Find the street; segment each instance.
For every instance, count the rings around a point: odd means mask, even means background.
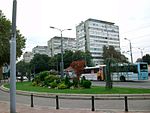
[[[150,89],[150,80],[145,80],[147,81],[133,81],[121,82],[117,81],[119,82],[113,82],[113,86],[120,87],[124,87],[137,88],[143,88]],[[92,85],[97,86],[105,86],[105,82],[103,81],[92,81]]]
[[[59,105],[60,109],[64,109],[68,108],[75,109],[87,109],[91,110],[91,100],[84,100],[66,99],[59,99]],[[98,110],[116,110],[123,111],[124,109],[124,100],[95,100],[95,109]],[[128,100],[128,107],[129,111],[150,111],[150,100]],[[34,97],[34,106],[40,106],[52,108],[56,108],[56,100],[51,98]],[[30,96],[16,95],[16,102],[19,103],[24,104],[30,106],[31,101],[31,97]],[[0,91],[0,101],[5,101],[9,102],[9,93],[4,92]]]

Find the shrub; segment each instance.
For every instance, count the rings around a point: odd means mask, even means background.
[[[54,70],[50,70],[49,74],[52,75],[57,75],[58,73],[58,72]]]
[[[56,81],[54,81],[50,83],[50,87],[53,88],[57,87],[57,85]]]
[[[37,86],[37,84],[34,80],[32,83],[33,86]]]
[[[91,86],[91,81],[89,80],[83,80],[83,82],[82,86],[85,88],[90,88]]]
[[[80,83],[81,86],[83,86],[83,81],[86,80],[85,76],[82,76]]]
[[[66,89],[68,87],[64,84],[66,83],[61,83],[58,85],[58,89]]]
[[[47,71],[42,71],[44,72],[40,72],[37,76],[41,77],[40,78],[40,81],[44,81],[45,77],[49,75],[49,72]]]
[[[46,76],[44,80],[46,81],[44,81],[46,86],[50,85],[48,84],[55,81],[59,79],[56,75],[49,75],[47,76]]]
[[[79,83],[79,81],[77,77],[74,77],[73,80],[73,85],[74,87],[78,87]]]
[[[66,86],[68,87],[66,88],[70,88],[72,85],[72,83],[70,81],[68,76],[66,76],[64,81]]]

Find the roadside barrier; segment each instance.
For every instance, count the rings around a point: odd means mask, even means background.
[[[59,100],[62,99],[78,100],[91,100],[91,111],[95,111],[95,100],[124,100],[124,111],[127,112],[128,112],[128,100],[143,100],[147,99],[145,100],[150,100],[150,95],[143,95],[145,96],[141,95],[133,95],[135,96],[131,95],[126,96],[124,95],[109,95],[97,96],[93,96],[89,97],[91,96],[82,97],[82,96],[80,97],[76,95],[75,96],[69,95],[64,96],[66,95],[59,95],[53,96],[55,95],[51,96],[45,96],[34,94],[36,95],[32,94],[31,95],[31,107],[32,107],[34,106],[33,97],[39,97],[48,98],[52,98],[56,99],[56,109],[60,109],[59,104]]]

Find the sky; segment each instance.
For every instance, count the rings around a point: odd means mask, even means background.
[[[56,36],[60,36],[60,32],[57,30],[48,28],[51,26],[61,29],[73,29],[70,31],[64,31],[63,34],[64,37],[69,37],[76,38],[76,26],[82,21],[84,21],[90,18],[107,21],[112,22],[119,26],[120,38],[121,47],[121,51],[124,55],[130,59],[130,54],[128,51],[130,50],[129,41],[130,40],[132,46],[133,58],[134,63],[137,58],[141,58],[141,50],[143,53],[143,55],[150,54],[150,45],[149,41],[150,37],[150,0],[17,0],[17,27],[21,32],[26,39],[26,47],[23,51],[32,51],[32,48],[38,45],[47,45],[47,41],[51,39],[52,37]],[[0,9],[8,19],[12,20],[12,6],[13,0],[0,0]],[[125,37],[129,40],[124,40]]]

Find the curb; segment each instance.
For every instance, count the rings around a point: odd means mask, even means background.
[[[94,96],[95,98],[98,97],[109,97],[107,98],[112,97],[123,97],[127,96],[132,98],[135,97],[142,97],[146,99],[147,97],[150,98],[150,94],[73,94],[59,93],[44,93],[40,92],[42,93],[37,92],[33,92],[27,91],[16,90],[16,94],[28,96],[35,95],[33,96],[46,97],[55,97],[56,95],[66,97],[66,96],[79,97],[89,97]],[[1,90],[5,92],[9,92],[9,89],[5,87],[2,85],[0,86],[0,90]]]

